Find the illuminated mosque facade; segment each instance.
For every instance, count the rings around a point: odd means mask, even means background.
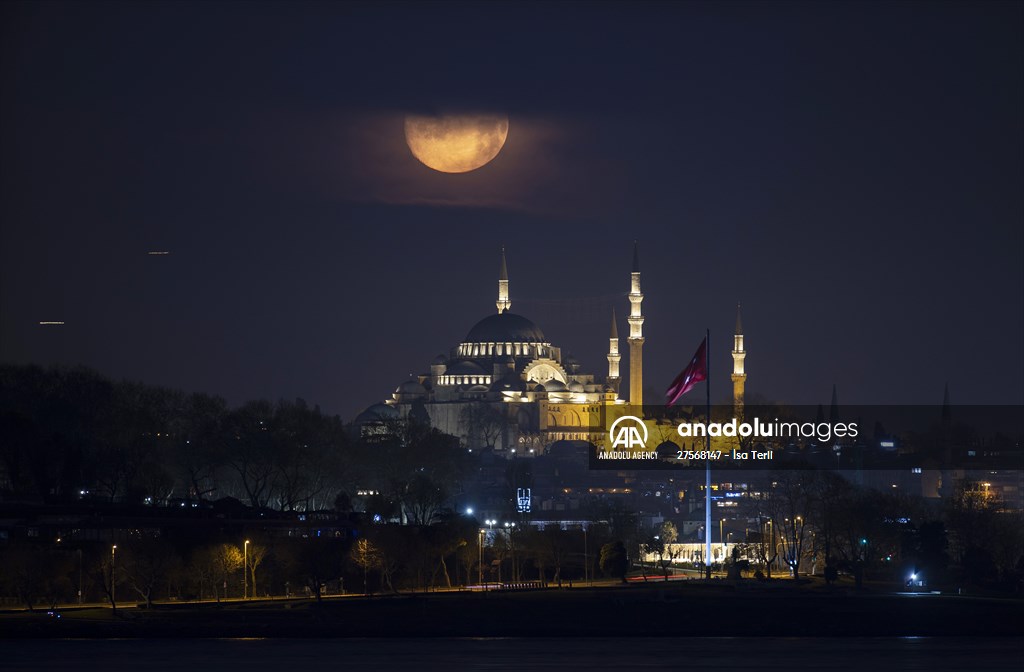
[[[427,372],[400,384],[389,399],[366,409],[355,421],[364,433],[392,421],[426,413],[432,426],[461,439],[470,450],[488,448],[509,457],[541,454],[556,441],[588,441],[601,412],[611,406],[643,406],[643,325],[641,275],[638,250],[635,244],[630,279],[628,326],[629,381],[625,389],[620,378],[620,343],[614,310],[611,316],[606,375],[582,372],[577,362],[548,340],[539,326],[524,316],[511,312],[510,284],[505,253],[502,249],[497,287],[496,312],[480,320],[447,355],[437,355]],[[733,353],[734,402],[741,410],[745,378],[743,338],[738,317]]]

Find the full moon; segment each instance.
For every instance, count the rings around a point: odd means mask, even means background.
[[[464,173],[480,168],[495,158],[503,147],[508,133],[508,117],[504,115],[462,115],[418,116],[410,115],[405,117],[405,137],[412,154],[425,165],[437,171],[449,173]]]

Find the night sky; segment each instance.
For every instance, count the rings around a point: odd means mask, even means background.
[[[111,376],[224,395],[231,401],[301,397],[348,419],[457,343],[477,320],[494,312],[500,245],[507,246],[513,311],[530,317],[586,370],[605,376],[610,309],[617,308],[623,353],[632,240],[638,239],[643,273],[647,401],[656,401],[710,328],[715,397],[727,394],[736,301],[743,302],[749,394],[792,403],[828,403],[834,382],[844,404],[939,403],[947,380],[954,403],[1024,403],[1024,16],[1021,3],[418,4],[90,3],[3,4],[0,26],[0,361],[83,364]],[[492,164],[462,176],[437,173],[417,162],[403,142],[403,115],[447,111],[502,111],[510,116],[508,143]]]

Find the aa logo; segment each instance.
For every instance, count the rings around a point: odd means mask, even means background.
[[[617,419],[612,425],[609,431],[612,449],[619,448],[632,449],[636,448],[645,449],[649,431],[643,421],[634,416],[624,416]]]

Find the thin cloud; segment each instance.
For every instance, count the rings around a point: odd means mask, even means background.
[[[571,124],[511,115],[507,140],[499,155],[487,165],[467,173],[454,174],[438,172],[417,161],[406,144],[404,134],[404,112],[350,112],[302,124],[301,132],[276,154],[287,157],[278,164],[305,187],[345,201],[443,207],[490,208],[561,217],[586,217],[603,211],[615,196],[604,164],[599,171],[590,155],[594,150],[593,133],[581,122]]]

